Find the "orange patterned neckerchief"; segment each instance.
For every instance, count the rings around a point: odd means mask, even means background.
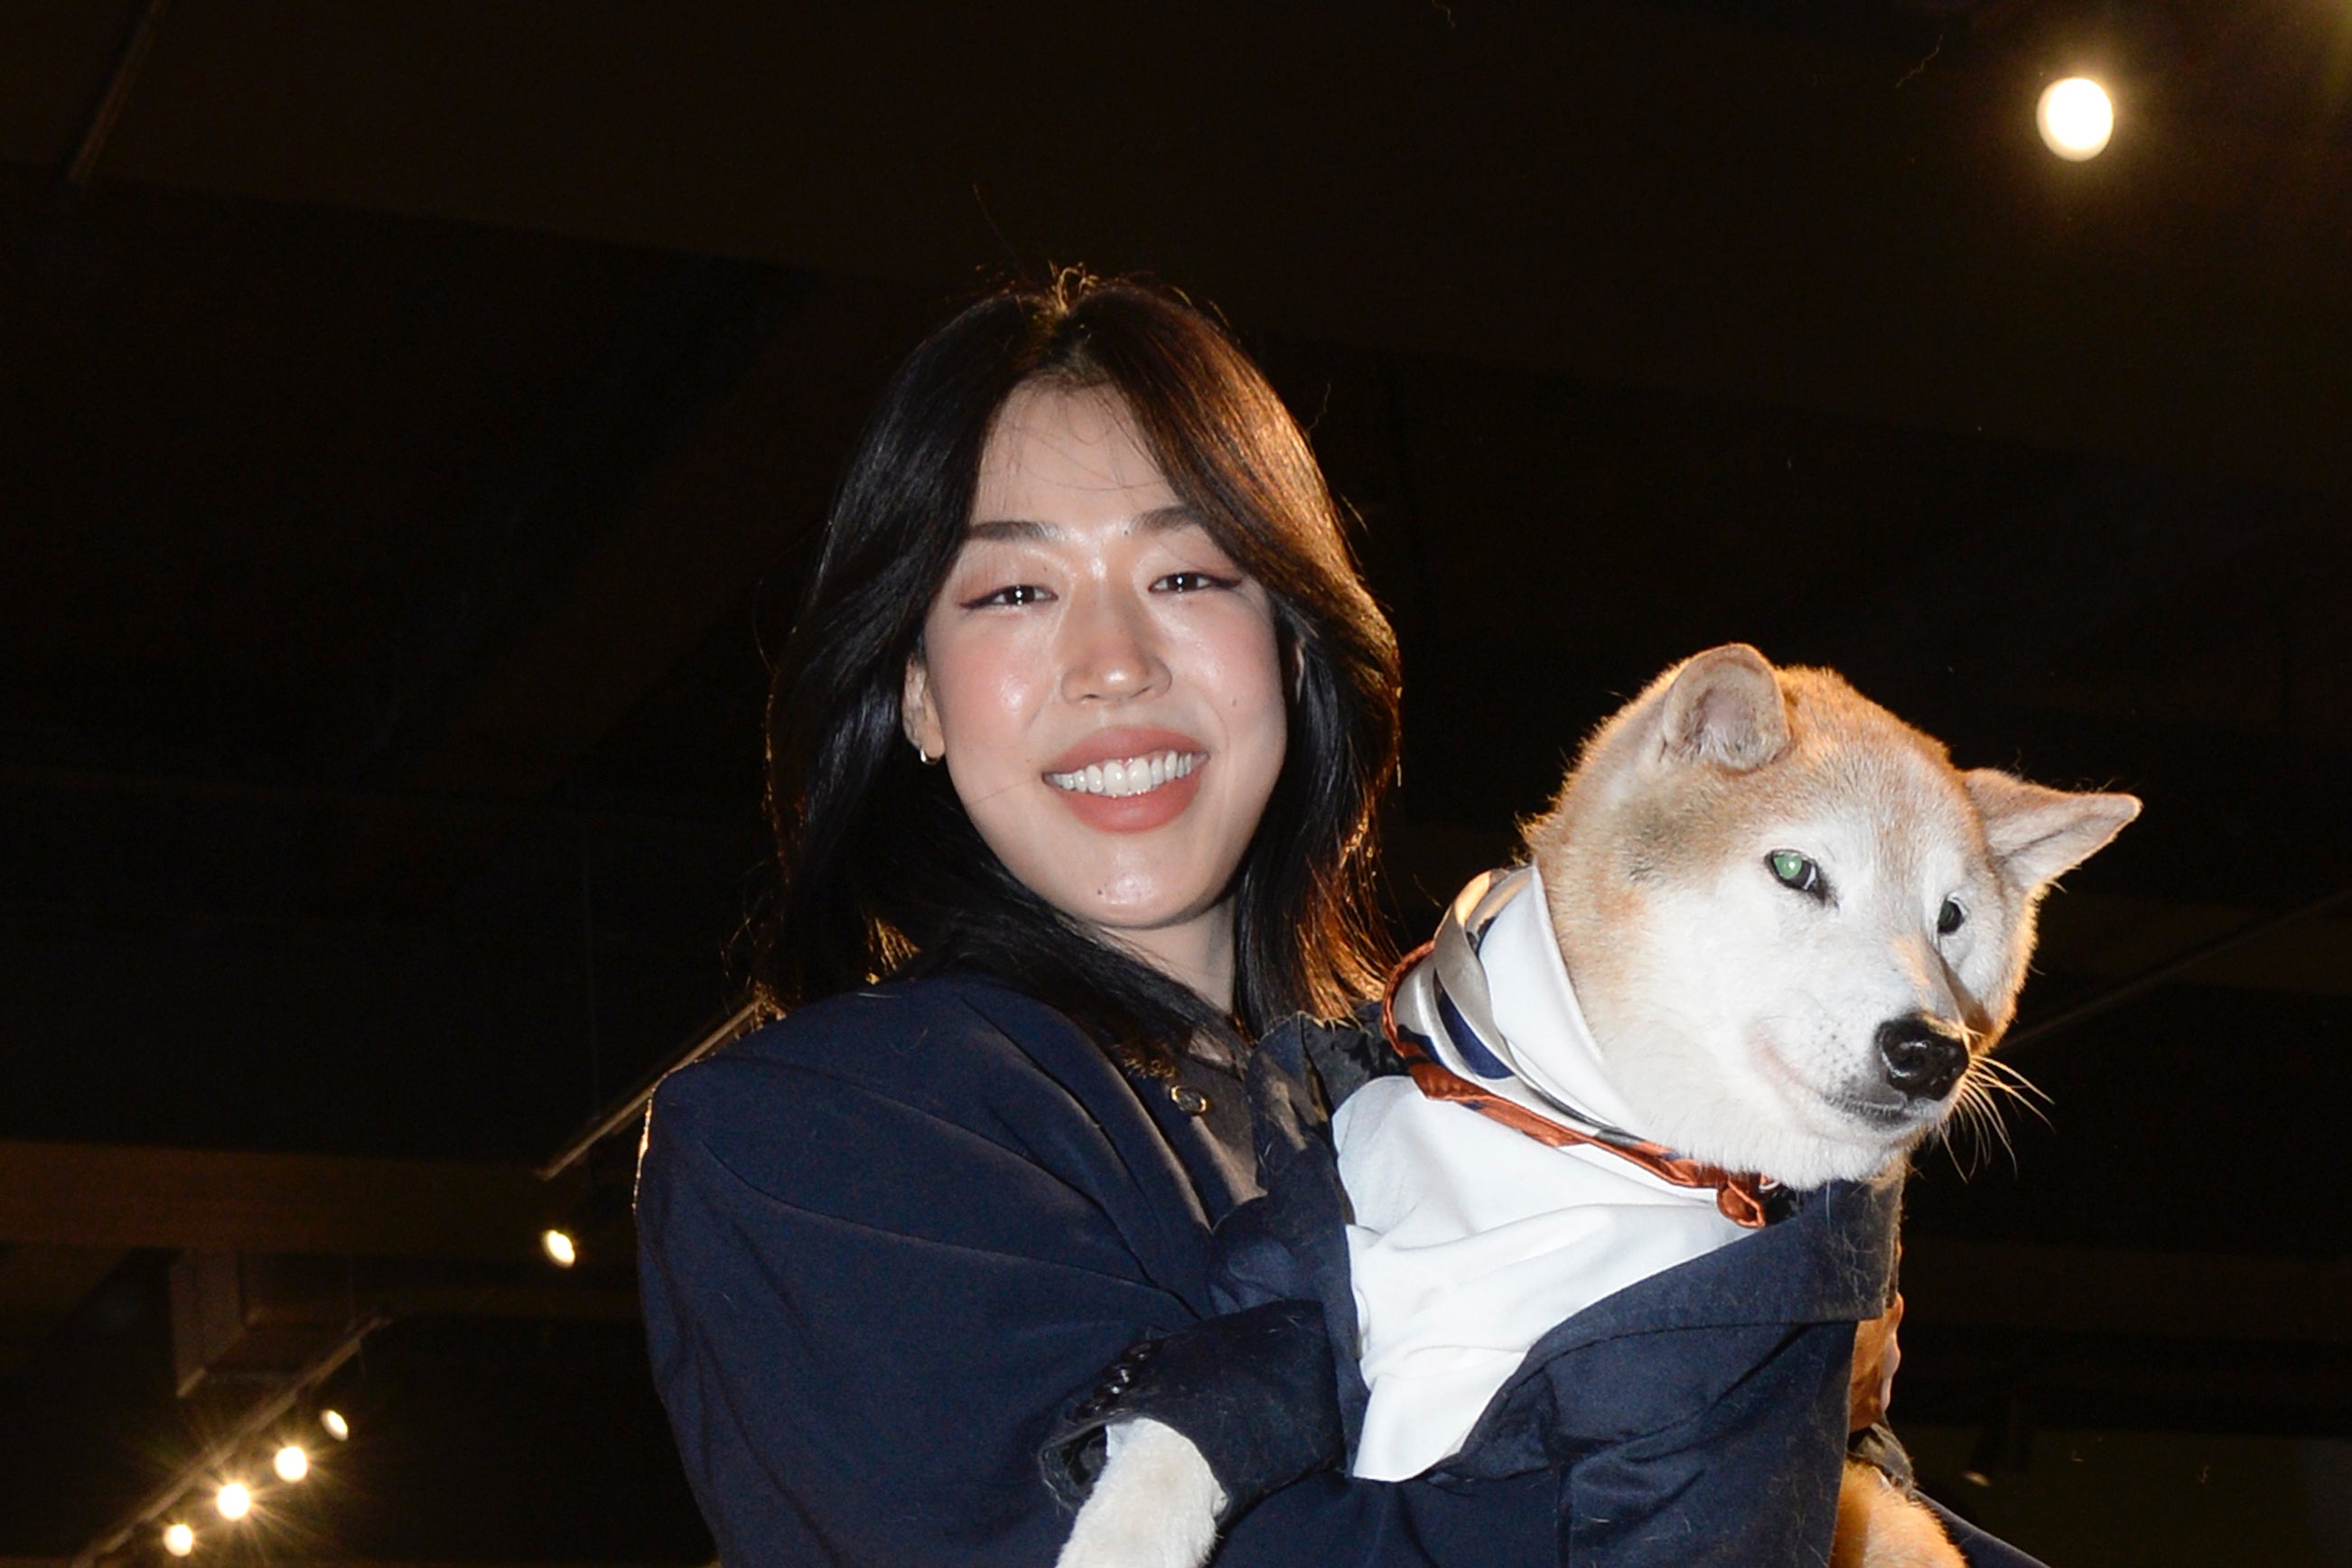
[[[1430,1099],[1458,1103],[1549,1146],[1586,1145],[1617,1155],[1676,1187],[1714,1189],[1719,1212],[1741,1228],[1759,1228],[1767,1223],[1762,1178],[1753,1173],[1733,1173],[1676,1154],[1658,1144],[1633,1139],[1619,1141],[1563,1125],[1492,1092],[1449,1069],[1433,1057],[1420,1040],[1396,1024],[1393,999],[1412,967],[1433,953],[1434,943],[1425,943],[1402,959],[1391,974],[1381,1003],[1383,1031],[1422,1092]]]

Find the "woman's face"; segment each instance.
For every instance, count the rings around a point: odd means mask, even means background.
[[[1108,391],[1022,388],[1006,402],[982,456],[972,520],[961,552],[924,622],[922,652],[908,668],[904,712],[908,737],[945,764],[956,793],[986,844],[1020,880],[1065,913],[1111,936],[1222,1005],[1231,1005],[1234,937],[1227,890],[1282,767],[1287,730],[1283,679],[1270,600],[1188,513],[1138,439],[1121,400]]]

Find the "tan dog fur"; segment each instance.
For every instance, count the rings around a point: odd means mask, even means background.
[[[1941,743],[1904,723],[1828,670],[1773,668],[1752,647],[1728,644],[1671,668],[1594,733],[1552,805],[1525,832],[1571,983],[1611,1077],[1640,1118],[1633,1131],[1706,1162],[1807,1189],[1832,1178],[1866,1179],[1901,1161],[1960,1104],[1987,1097],[1986,1056],[2010,1021],[2032,946],[2035,908],[2053,879],[2101,847],[2139,811],[2130,795],[2062,793],[1991,770],[1958,771]],[[1218,1495],[1204,1461],[1179,1435],[1143,1420],[1133,1462],[1106,1468],[1060,1568],[1190,1568],[1213,1548],[1200,1519],[1169,1520],[1177,1497]],[[1964,1563],[1932,1515],[1868,1467],[1850,1463],[1841,1489],[1832,1568],[1955,1568]],[[1939,1096],[1890,1090],[1873,1026],[1894,1016],[1924,1020],[1967,1049],[1966,1071]],[[1858,1335],[1851,1394],[1858,1427],[1883,1413],[1900,1301]],[[1776,849],[1816,856],[1841,895],[1806,902],[1763,870]],[[1966,911],[1959,929],[1938,928],[1946,900]],[[1844,986],[1809,995],[1803,986],[1827,973]],[[1755,992],[1785,990],[1759,1010]]]
[[[1864,1178],[1904,1156],[1958,1101],[1983,1093],[1984,1058],[2010,1023],[2033,944],[2036,905],[2053,879],[2106,844],[2140,809],[2132,796],[2053,791],[1993,770],[1958,771],[1942,743],[1905,723],[1828,670],[1773,668],[1750,647],[1728,644],[1671,668],[1593,734],[1552,805],[1526,826],[1526,846],[1542,875],[1553,926],[1578,996],[1618,1084],[1643,1116],[1642,1133],[1710,1162],[1807,1183],[1824,1174]],[[1675,924],[1666,892],[1753,879],[1760,858],[1827,823],[1861,824],[1870,866],[1840,869],[1871,889],[1916,889],[1968,900],[1969,951],[1948,952],[1928,917],[1907,922],[1903,910],[1871,910],[1886,968],[1908,978],[1908,1005],[1966,1039],[1971,1064],[1954,1097],[1909,1127],[1868,1130],[1831,1166],[1791,1171],[1781,1142],[1756,1140],[1739,1104],[1725,1126],[1722,1057],[1653,1049],[1664,1031],[1640,1003],[1661,989],[1661,973],[1688,955],[1643,939]],[[1866,1465],[1849,1465],[1841,1491],[1833,1568],[1953,1568],[1964,1562],[1933,1517]],[[1891,1373],[1900,1302],[1858,1337],[1853,1393],[1858,1427],[1877,1417]],[[1664,988],[1689,985],[1679,972]]]

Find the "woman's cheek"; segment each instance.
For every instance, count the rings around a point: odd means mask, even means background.
[[[938,682],[942,717],[950,747],[994,752],[1005,747],[1020,717],[1034,706],[1040,672],[1035,653],[1024,647],[1024,639],[981,627],[964,629],[944,640],[946,645],[934,658],[934,679]]]

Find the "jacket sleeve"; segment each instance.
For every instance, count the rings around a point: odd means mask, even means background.
[[[644,1300],[654,1370],[691,1481],[726,1563],[1049,1564],[1071,1523],[1040,1471],[1039,1453],[1057,1424],[1131,1345],[1200,1323],[1150,1229],[1181,1218],[1139,1208],[1120,1170],[1134,1152],[1115,1147],[1079,1101],[1042,1092],[1011,1122],[960,1113],[810,1065],[719,1058],[675,1076],[656,1099],[642,1167],[638,1205]],[[1230,1521],[1221,1565],[1498,1563],[1549,1560],[1558,1478],[1384,1486],[1319,1473],[1279,1489]]]

